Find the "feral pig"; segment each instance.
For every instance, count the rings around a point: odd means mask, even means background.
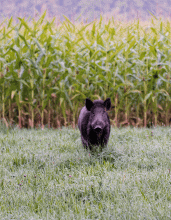
[[[93,145],[94,146],[101,145],[101,147],[103,147],[108,144],[107,143],[109,138],[110,132],[110,122],[109,117],[107,113],[111,106],[111,102],[110,98],[108,98],[104,101],[100,100],[95,100],[93,103],[90,99],[86,98],[85,105],[81,110],[78,121],[78,126],[81,133],[81,138],[83,145],[86,149],[90,148],[91,151]]]

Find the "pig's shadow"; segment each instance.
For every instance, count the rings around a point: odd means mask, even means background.
[[[89,151],[88,150],[89,155],[92,159],[89,162],[89,164],[93,164],[97,162],[98,160],[101,163],[108,162],[114,164],[116,160],[120,160],[123,156],[123,154],[115,149],[111,149],[105,148],[101,149],[97,148],[97,149]]]

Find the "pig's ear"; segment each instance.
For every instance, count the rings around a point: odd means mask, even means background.
[[[92,101],[90,99],[86,98],[85,104],[88,111],[90,111],[93,105],[94,105]]]
[[[107,111],[111,108],[111,102],[110,98],[108,98],[104,101],[104,105]]]

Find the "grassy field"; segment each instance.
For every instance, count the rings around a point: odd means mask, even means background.
[[[24,129],[19,131],[17,128],[7,130],[1,126],[0,138],[0,219],[109,219],[171,219],[171,176],[170,172],[171,166],[171,128],[159,127],[151,129],[124,128],[120,129],[116,128],[112,128],[108,147],[101,152],[89,152],[83,149],[81,142],[80,134],[78,129],[64,128],[60,130],[41,129],[29,130]]]

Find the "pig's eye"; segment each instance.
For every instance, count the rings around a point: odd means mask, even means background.
[[[93,111],[92,113],[93,117],[95,114]]]

